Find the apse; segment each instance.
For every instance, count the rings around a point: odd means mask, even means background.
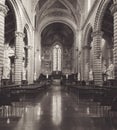
[[[41,34],[41,38],[42,56],[42,69],[43,73],[47,73],[51,74],[54,71],[60,71],[66,73],[71,73],[73,65],[72,66],[73,54],[74,36],[74,34],[71,28],[67,25],[66,24],[57,22],[58,23],[53,23],[44,28],[44,29]]]
[[[46,44],[51,45],[56,41],[59,41],[60,42],[65,46],[72,46],[74,41],[74,37],[73,32],[70,27],[65,24],[61,23],[54,23],[49,25],[43,30],[43,31],[41,35],[42,41],[42,45],[48,45]]]

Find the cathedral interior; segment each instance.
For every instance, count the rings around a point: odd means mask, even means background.
[[[0,130],[76,130],[117,130],[117,0],[0,0]]]

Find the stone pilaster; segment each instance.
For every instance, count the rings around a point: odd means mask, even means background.
[[[76,31],[74,38],[74,52],[73,50],[74,56],[74,72],[77,73],[78,73],[78,52],[79,38],[79,30],[78,29],[74,30]]]
[[[80,67],[81,71],[81,80],[84,80],[84,66],[85,64],[84,60],[85,62],[84,55],[84,51],[82,47],[81,55],[81,59],[80,57],[81,61],[81,69]]]
[[[5,36],[4,38],[5,30],[5,16],[7,15],[8,9],[8,8],[5,4],[5,0],[1,0],[0,3],[0,86],[1,84],[2,73],[3,63],[3,59],[4,53],[3,55],[4,50],[4,46]]]
[[[95,31],[97,32],[93,32],[92,36],[93,38],[93,50],[94,48],[93,54],[94,52],[93,57],[93,67],[94,77],[94,81],[95,85],[102,86],[103,81],[102,80],[102,72],[101,57],[101,46],[102,36],[102,32],[100,31]]]
[[[113,15],[114,19],[114,47],[113,51],[114,61],[114,70],[115,74],[114,72],[115,79],[117,79],[117,1],[114,2],[116,3],[111,6],[111,11]]]
[[[79,65],[78,61],[78,57],[79,51],[77,46],[76,51],[76,73],[78,73],[78,63]]]
[[[28,57],[27,70],[27,79],[29,84],[33,83],[33,74],[32,69],[34,71],[32,64],[33,65],[32,63],[34,63],[32,57],[34,56],[33,53],[33,47],[32,46],[28,46]]]
[[[86,45],[83,47],[84,55],[84,80],[87,81],[88,81],[89,77],[89,71],[90,57],[90,46]]]
[[[23,53],[23,47],[24,43],[23,39],[25,35],[23,34],[25,33],[20,32],[16,32],[16,45],[15,60],[15,84],[21,84],[22,78],[22,67]]]

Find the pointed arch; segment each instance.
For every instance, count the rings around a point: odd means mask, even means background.
[[[91,37],[93,30],[93,29],[90,23],[89,23],[86,28],[85,33],[84,37],[85,35],[85,39],[83,40],[85,40],[84,44],[86,44],[83,46],[88,46],[89,44],[90,42],[91,44],[92,37]]]
[[[24,27],[27,31],[27,35],[28,41],[28,45],[30,45],[31,37],[32,37],[31,32],[30,26],[27,24],[26,23]]]
[[[104,12],[105,12],[109,3],[110,2],[114,2],[111,0],[102,0],[98,8],[95,19],[94,26],[94,32],[99,30],[100,31],[101,30],[102,22],[104,16]]]
[[[43,20],[40,24],[39,28],[37,28],[41,31],[39,31],[40,33],[41,35],[41,33],[45,27],[49,25],[50,24],[58,22],[63,23],[69,26],[73,32],[74,33],[74,37],[75,36],[77,28],[77,27],[72,21],[67,19],[63,17],[58,18],[60,17],[56,17],[56,19],[54,18],[49,18],[51,19],[48,18]],[[61,18],[62,18],[62,19],[61,20]]]
[[[18,3],[14,0],[5,0],[11,3],[13,7],[15,13],[16,21],[16,31],[22,31],[22,26],[23,28],[22,24],[23,25],[22,21],[23,23],[21,16],[21,14]]]

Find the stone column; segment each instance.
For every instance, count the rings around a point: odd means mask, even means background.
[[[5,16],[7,15],[8,9],[8,8],[5,4],[5,0],[0,0],[0,86],[1,84],[2,73],[3,65],[3,59],[4,53],[3,55],[4,51],[4,47],[5,37],[4,38],[5,30]]]
[[[81,63],[81,80],[84,80],[84,63],[85,65],[84,60],[84,52],[83,47],[80,55]]]
[[[22,78],[21,74],[22,76],[22,67],[23,53],[23,47],[24,43],[23,39],[25,35],[23,34],[25,33],[20,32],[16,32],[16,45],[15,60],[15,84],[18,84],[16,85],[21,84]]]
[[[78,73],[78,53],[79,49],[78,51],[79,41],[79,30],[77,29],[75,30],[74,41],[74,65],[75,71],[73,72]]]
[[[83,47],[84,53],[84,80],[87,81],[89,80],[89,71],[90,57],[90,46],[86,45]]]
[[[28,57],[27,70],[27,80],[29,84],[33,83],[33,74],[32,70],[35,71],[33,70],[34,68],[33,69],[34,59],[32,59],[32,56],[34,56],[33,53],[33,47],[32,46],[28,46]],[[33,64],[32,65],[32,63],[33,63]]]
[[[41,72],[42,72],[41,67],[41,61],[42,63],[41,58],[41,50],[42,52],[41,43],[41,35],[39,31],[35,30],[35,41],[34,45],[35,43],[34,50],[34,81],[38,79]]]
[[[73,54],[73,58],[72,65],[73,65],[72,72],[75,73],[76,73],[76,63],[77,65],[76,58],[76,34],[75,34],[74,38],[73,51],[72,49]]]
[[[76,73],[78,73],[78,63],[79,65],[78,61],[78,57],[79,51],[77,46],[76,51]]]
[[[117,1],[115,1],[115,2],[111,7],[111,11],[113,15],[114,19],[114,36],[113,34],[114,38],[114,47],[113,51],[114,63],[114,75],[116,80],[117,78]]]
[[[93,51],[94,49],[93,54],[93,66],[94,80],[95,85],[100,86],[102,86],[103,82],[102,77],[102,71],[101,56],[101,46],[102,36],[102,32],[100,31],[96,31],[95,33],[94,31],[92,35],[93,39]]]

